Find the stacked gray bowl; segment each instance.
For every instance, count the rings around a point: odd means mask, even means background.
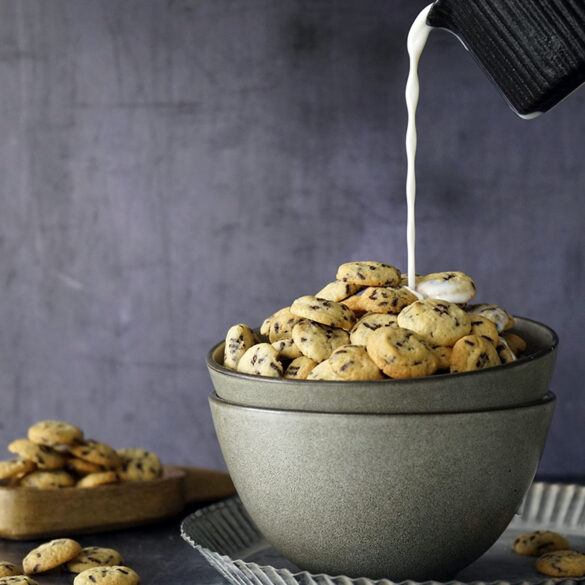
[[[294,380],[256,377],[238,373],[222,367],[223,343],[216,345],[206,358],[215,391],[209,399],[216,432],[227,466],[243,504],[267,540],[300,568],[315,573],[398,580],[447,580],[484,553],[506,529],[534,477],[543,450],[556,399],[549,389],[558,343],[556,334],[543,324],[517,317],[514,330],[528,342],[525,357],[506,365],[468,373],[437,375],[418,379],[347,382]]]

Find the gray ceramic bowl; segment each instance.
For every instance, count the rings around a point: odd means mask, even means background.
[[[207,365],[217,395],[232,403],[256,407],[296,410],[336,412],[399,413],[469,411],[518,405],[538,400],[548,392],[556,355],[558,339],[554,331],[543,324],[516,316],[515,331],[528,341],[527,356],[511,364],[469,373],[445,374],[416,379],[351,382],[292,380],[245,375],[223,367],[223,342],[216,345],[207,355]]]
[[[211,411],[225,461],[244,506],[267,540],[298,566],[314,573],[343,574],[355,577],[425,580],[447,580],[486,551],[507,527],[534,477],[546,437],[556,398],[550,394],[537,402],[518,407],[474,412],[419,414],[349,414],[260,409],[227,403],[213,394],[210,398]]]

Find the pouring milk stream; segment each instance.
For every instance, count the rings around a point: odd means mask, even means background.
[[[565,0],[547,0],[545,11],[541,0],[437,0],[421,11],[411,26],[407,42],[410,65],[405,94],[408,113],[408,123],[406,135],[407,169],[406,191],[407,211],[408,288],[416,293],[415,243],[415,206],[416,190],[415,161],[417,145],[416,114],[420,90],[418,75],[418,64],[431,30],[435,28],[443,28],[455,34],[465,47],[469,49],[500,90],[513,110],[524,119],[535,118],[557,104],[585,82],[585,1]]]

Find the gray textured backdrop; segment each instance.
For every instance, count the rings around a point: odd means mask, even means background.
[[[381,259],[406,269],[404,181],[406,110],[402,99],[407,72],[406,33],[425,0],[81,0],[0,0],[0,381],[2,393],[1,440],[6,443],[39,418],[58,417],[80,424],[90,436],[121,446],[140,445],[157,450],[166,461],[222,467],[206,402],[210,386],[204,362],[205,351],[235,322],[255,324],[296,297],[314,291],[333,278],[338,264],[353,259]],[[554,386],[560,399],[540,473],[555,475],[585,474],[584,311],[585,89],[545,116],[529,123],[516,118],[455,38],[440,30],[432,35],[421,63],[422,91],[419,121],[418,269],[423,272],[460,268],[476,278],[480,300],[497,302],[514,313],[544,321],[557,330],[562,340]]]

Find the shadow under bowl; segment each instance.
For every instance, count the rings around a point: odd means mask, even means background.
[[[298,566],[313,573],[400,580],[447,580],[484,553],[506,529],[532,481],[544,446],[555,403],[554,394],[522,406],[471,412],[415,414],[359,414],[262,409],[228,403],[213,393],[209,400],[216,432],[230,474],[244,506],[267,540]]]
[[[555,332],[544,324],[525,318],[515,317],[516,324],[513,330],[527,341],[525,356],[512,363],[478,371],[454,374],[441,374],[420,378],[346,382],[299,380],[255,376],[239,373],[223,366],[224,342],[216,344],[207,355],[207,365],[214,388],[219,397],[235,404],[264,408],[346,413],[407,413],[469,411],[520,405],[541,399],[548,392],[557,352],[558,338]]]

